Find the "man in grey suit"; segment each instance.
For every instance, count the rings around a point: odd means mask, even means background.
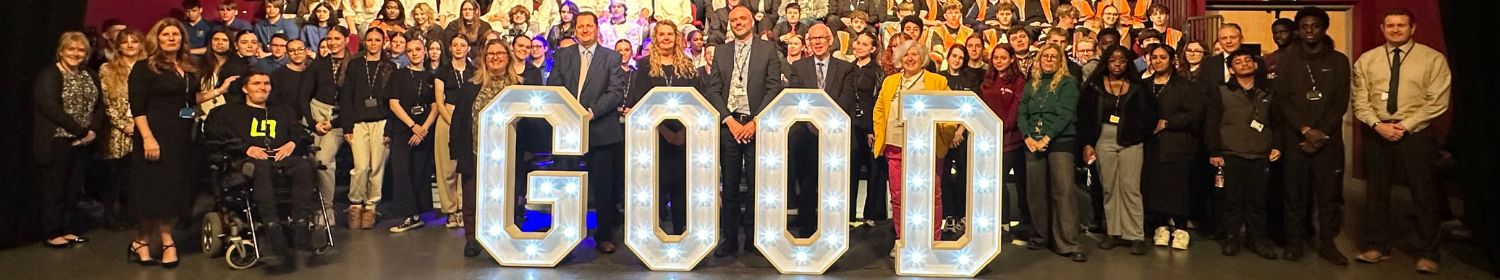
[[[838,59],[833,59],[831,49],[832,33],[829,27],[822,23],[816,23],[808,29],[806,43],[813,56],[809,59],[801,59],[793,63],[789,69],[787,88],[823,89],[850,117],[854,115],[857,76],[854,71],[857,67],[852,63]],[[796,237],[805,238],[812,235],[818,227],[817,222],[819,194],[817,180],[820,167],[819,160],[817,128],[806,124],[795,124],[788,135],[791,160],[789,160],[791,176],[797,182],[799,213],[790,224],[797,229],[793,232]],[[857,180],[851,171],[850,194],[857,194]],[[857,166],[850,156],[850,161],[845,166]],[[853,152],[854,142],[849,143]]]
[[[574,21],[576,45],[557,50],[555,54],[554,69],[546,85],[566,87],[592,115],[588,139],[590,148],[584,159],[588,167],[590,192],[598,220],[598,227],[594,235],[597,251],[608,254],[615,252],[614,231],[622,223],[623,215],[615,205],[622,200],[624,174],[623,128],[619,121],[620,115],[616,109],[620,104],[624,89],[621,68],[622,57],[615,51],[598,45],[597,15],[591,12],[581,12]]]
[[[719,45],[712,64],[712,75],[705,80],[707,84],[705,94],[724,117],[721,150],[723,199],[720,222],[724,237],[715,253],[715,258],[735,255],[739,249],[739,229],[742,222],[753,221],[753,196],[755,156],[754,139],[757,123],[753,118],[782,90],[780,65],[776,58],[781,56],[773,49],[773,43],[753,37],[754,22],[751,10],[743,5],[731,9],[728,19],[734,34],[733,42]],[[752,244],[754,233],[747,228],[744,249],[755,252]],[[741,178],[749,188],[741,190]]]

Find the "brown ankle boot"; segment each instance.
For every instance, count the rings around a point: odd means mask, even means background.
[[[360,216],[361,223],[360,226],[361,229],[372,229],[376,222],[376,210],[372,206],[368,206],[362,209]]]
[[[345,211],[347,215],[347,224],[348,228],[353,229],[357,229],[362,228],[361,224],[362,220],[361,218],[363,211],[363,207],[356,205],[351,206]]]

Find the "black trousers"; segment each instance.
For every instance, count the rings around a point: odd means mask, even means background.
[[[385,188],[389,194],[385,200],[387,206],[388,213],[396,217],[408,217],[431,211],[432,207],[432,176],[435,170],[432,140],[427,139],[415,146],[408,144],[407,140],[412,136],[408,133],[393,133],[390,145],[389,170],[391,170],[394,182],[389,188]]]
[[[721,185],[721,191],[723,198],[720,221],[723,237],[722,245],[731,246],[738,242],[741,224],[754,221],[754,195],[755,145],[754,141],[742,144],[737,142],[726,126],[721,132],[721,177],[723,181]],[[745,233],[748,239],[754,239],[753,230],[747,229]],[[741,188],[741,180],[747,188]]]
[[[806,238],[816,231],[818,223],[818,213],[819,191],[818,180],[821,168],[818,135],[813,133],[809,130],[813,126],[806,124],[794,124],[791,128],[788,137],[788,159],[789,173],[787,186],[789,192],[795,192],[794,202],[798,209],[798,214],[790,222],[793,235],[799,238]]]
[[[291,246],[289,241],[293,222],[307,223],[321,204],[321,200],[317,197],[318,177],[312,160],[293,156],[280,161],[266,160],[251,160],[246,163],[254,165],[253,187],[251,191],[252,206],[255,222],[259,224],[257,236],[258,242],[264,242],[272,255],[283,255]],[[278,198],[279,191],[290,191],[289,210],[277,206],[284,200]]]
[[[1013,236],[1026,237],[1031,236],[1029,229],[1031,222],[1031,215],[1027,200],[1025,154],[1024,148],[1019,148],[1004,152],[1002,160],[1003,185],[1014,185],[1005,187],[1015,192],[1007,191],[1002,198],[1005,221],[1018,221],[1022,225],[1020,229],[1013,229]]]
[[[44,237],[49,238],[57,237],[82,230],[82,217],[77,208],[77,203],[81,196],[86,178],[86,173],[93,150],[88,146],[71,146],[72,139],[64,138],[53,138],[47,147],[41,147],[49,150],[46,154],[47,158],[38,167],[40,204],[43,208],[40,212]]]
[[[668,211],[671,227],[662,227],[667,234],[677,235],[685,231],[686,213],[688,202],[686,188],[686,155],[684,146],[674,145],[664,140],[658,140],[658,145],[660,168],[658,168],[658,176],[659,180],[658,193],[660,200],[658,211]]]
[[[1285,158],[1284,179],[1284,224],[1288,247],[1305,246],[1305,239],[1309,234],[1309,202],[1316,208],[1317,236],[1320,246],[1333,245],[1333,239],[1339,234],[1343,219],[1343,186],[1342,182],[1344,158],[1342,139],[1330,139],[1328,144],[1315,153],[1306,153],[1298,149],[1290,149],[1282,154]]]
[[[964,140],[960,145],[948,150],[947,154],[943,159],[943,165],[939,166],[937,171],[942,173],[945,181],[941,186],[943,200],[950,202],[943,205],[942,213],[948,217],[962,218],[966,217],[967,206],[968,176],[968,141]]]
[[[1430,131],[1411,133],[1396,142],[1387,141],[1371,129],[1365,129],[1363,150],[1364,154],[1363,164],[1368,181],[1367,196],[1364,212],[1365,222],[1362,249],[1389,253],[1394,243],[1392,234],[1395,230],[1391,210],[1392,174],[1401,173],[1405,175],[1413,204],[1402,209],[1410,209],[1416,220],[1412,227],[1418,238],[1412,253],[1415,257],[1438,260],[1440,256],[1441,231],[1437,200],[1444,198],[1437,196],[1436,185],[1432,183],[1431,168],[1437,149],[1435,138]],[[1494,213],[1472,213],[1478,215],[1491,215]]]
[[[872,148],[867,138],[872,132],[865,128],[855,127],[851,136],[852,146],[849,158],[849,168],[851,176],[849,194],[850,221],[857,221],[859,181],[862,179],[866,181],[867,191],[863,213],[865,219],[876,220],[884,220],[886,215],[886,190],[883,177],[877,177],[884,173],[885,164],[875,164],[875,158],[871,156]],[[865,174],[861,175],[860,169],[865,169]]]
[[[1228,236],[1231,242],[1238,242],[1247,237],[1252,241],[1267,241],[1265,196],[1268,182],[1269,164],[1268,159],[1249,159],[1231,155],[1223,157],[1224,183],[1225,200],[1222,229]],[[1241,234],[1240,229],[1243,225],[1245,233]]]
[[[589,186],[598,225],[594,237],[596,242],[614,242],[615,231],[623,222],[623,214],[617,206],[623,198],[624,182],[623,170],[624,158],[623,142],[592,147],[585,156],[585,160],[589,173]]]
[[[87,171],[89,175],[84,186],[84,193],[88,198],[96,200],[101,204],[104,210],[103,223],[111,227],[118,227],[123,226],[128,217],[125,212],[125,192],[128,185],[128,173],[129,158],[120,158],[118,159],[100,159],[91,161]]]

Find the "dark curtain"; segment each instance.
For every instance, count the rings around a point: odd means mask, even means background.
[[[1492,148],[1496,138],[1493,132],[1500,128],[1490,112],[1500,103],[1493,89],[1484,83],[1498,58],[1492,47],[1490,31],[1483,28],[1472,28],[1478,24],[1486,24],[1488,11],[1500,10],[1493,1],[1442,1],[1440,5],[1448,49],[1448,60],[1453,74],[1452,93],[1452,106],[1453,125],[1446,149],[1451,149],[1462,173],[1462,188],[1465,205],[1463,222],[1473,230],[1473,240],[1478,243],[1489,257],[1490,271],[1500,278],[1500,242],[1492,238],[1500,235],[1500,206],[1500,191],[1490,176],[1499,169]]]
[[[0,248],[8,248],[40,241],[40,235],[35,203],[36,189],[33,175],[35,166],[30,149],[32,122],[32,82],[40,68],[54,62],[57,42],[61,33],[67,31],[82,31],[87,0],[13,0],[5,2],[6,9],[0,9],[0,20],[4,20],[0,44],[0,76],[0,121],[0,171]]]

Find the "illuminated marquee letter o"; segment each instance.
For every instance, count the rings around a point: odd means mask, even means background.
[[[907,276],[973,277],[1000,253],[1001,236],[998,227],[1001,210],[1001,160],[1002,121],[974,93],[963,91],[909,91],[901,93],[902,115],[906,117],[906,147],[902,153],[905,162],[903,173],[904,178],[934,178],[935,166],[935,151],[930,147],[946,143],[933,143],[938,122],[960,123],[966,127],[971,143],[968,147],[968,178],[963,178],[971,187],[967,191],[967,211],[970,221],[967,233],[957,241],[934,241],[934,228],[926,217],[932,217],[934,188],[929,180],[905,180],[902,215],[909,218],[902,223],[904,236],[897,246],[898,254],[896,274]]]
[[[782,274],[822,274],[848,250],[849,227],[845,224],[849,219],[848,203],[850,171],[848,166],[851,140],[850,117],[821,89],[787,89],[775,98],[758,116],[756,137],[757,165],[756,172],[755,245]],[[788,234],[786,201],[788,169],[788,130],[798,121],[810,121],[818,130],[818,154],[817,232],[808,238],[799,239]]]
[[[625,243],[649,269],[663,271],[687,271],[693,268],[714,249],[719,240],[718,216],[719,212],[719,152],[720,142],[719,113],[692,87],[656,87],[646,94],[626,116],[626,154],[625,231]],[[657,126],[668,119],[679,120],[684,126],[686,137],[686,212],[684,232],[679,235],[667,235],[657,224],[661,207],[657,198],[659,184],[658,171],[660,169]]]
[[[514,225],[515,198],[512,194],[515,190],[513,177],[519,159],[510,159],[516,150],[516,136],[515,123],[522,117],[543,118],[554,127],[552,137],[553,155],[583,155],[588,147],[587,140],[589,114],[564,87],[511,86],[504,89],[491,104],[481,109],[476,137],[479,141],[477,152],[476,221],[477,239],[484,249],[502,266],[554,267],[579,244],[585,235],[584,215],[586,210],[587,172],[571,171],[535,171],[528,174],[527,198],[529,203],[552,204],[552,228],[546,232],[524,232]]]

